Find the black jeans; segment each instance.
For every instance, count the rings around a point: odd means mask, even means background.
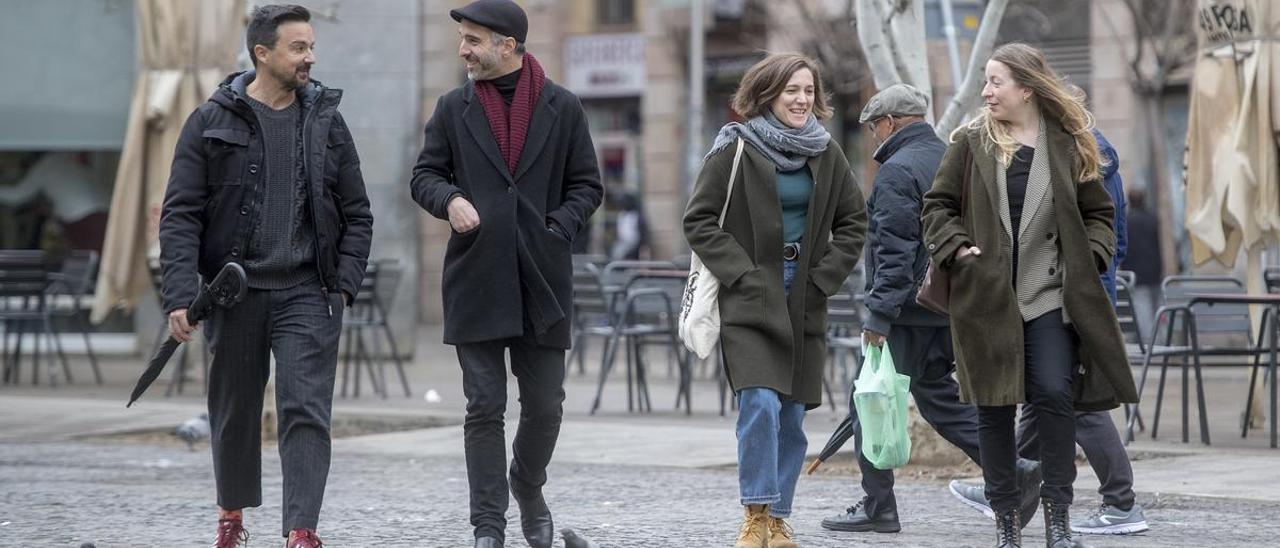
[[[943,438],[963,451],[976,463],[980,463],[977,407],[960,401],[958,385],[952,376],[954,369],[954,358],[949,327],[894,325],[890,331],[887,340],[897,371],[912,376],[910,391],[921,415]],[[896,511],[896,501],[893,490],[894,475],[892,470],[881,470],[874,467],[861,453],[861,436],[856,410],[851,406],[850,411],[854,421],[855,450],[861,472],[861,486],[868,497],[866,508],[868,515],[875,516],[888,511]]]
[[[1073,498],[1072,485],[1075,479],[1074,450],[1076,441],[1074,403],[1072,385],[1077,358],[1077,338],[1073,329],[1063,322],[1061,309],[1055,309],[1024,324],[1025,392],[1029,405],[1035,407],[1040,440],[1039,457],[1044,482],[1041,489],[1041,497],[1055,502],[1070,504]],[[994,511],[1000,513],[1019,507],[1019,491],[1016,479],[1015,415],[1017,406],[979,406],[979,434],[986,495]]]
[[[206,324],[214,358],[209,372],[208,405],[218,506],[230,510],[261,506],[261,426],[264,390],[270,375],[270,356],[275,356],[278,437],[283,479],[283,534],[295,528],[316,529],[326,485],[331,453],[330,424],[339,337],[343,308],[339,294],[323,294],[317,281],[282,290],[248,290],[245,299],[230,309],[217,308]]]
[[[1125,509],[1131,508],[1137,498],[1133,489],[1134,476],[1131,464],[1116,426],[1109,412],[1077,412],[1075,421],[1076,429],[1076,443],[1080,446],[1099,480],[1100,484],[1098,491],[1105,504]],[[1018,426],[1019,456],[1036,460],[1040,452],[1038,419],[1032,406],[1023,406]]]
[[[547,482],[546,471],[558,439],[564,402],[565,350],[540,346],[528,339],[509,339],[459,345],[456,349],[463,374],[463,387],[467,402],[464,430],[466,460],[470,493],[470,520],[477,538],[486,536],[504,540],[505,514],[509,506],[504,421],[507,398],[506,350],[510,350],[512,371],[517,380],[521,407],[519,425],[514,441],[510,475],[527,488],[540,488]]]

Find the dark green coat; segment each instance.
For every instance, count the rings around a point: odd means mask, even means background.
[[[684,231],[690,246],[722,284],[719,299],[722,324],[721,346],[730,383],[734,390],[763,386],[812,408],[821,405],[823,369],[826,359],[827,298],[838,291],[858,260],[865,239],[866,219],[863,195],[840,147],[832,141],[825,152],[807,162],[816,183],[808,210],[800,260],[788,300],[782,284],[782,223],[774,163],[750,144],[746,144],[723,229],[716,224],[725,200],[736,142],[707,159],[699,175],[684,217]]]
[[[966,129],[949,145],[931,189],[925,196],[922,214],[926,242],[933,261],[951,273],[951,329],[963,399],[982,406],[1010,405],[1025,402],[1024,377],[1023,323],[1012,284],[1011,258],[1004,250],[1008,238],[1000,222],[996,150],[978,129]],[[1138,400],[1116,314],[1099,278],[1114,253],[1113,205],[1101,181],[1079,182],[1073,174],[1074,141],[1055,121],[1046,120],[1053,211],[1065,270],[1063,277],[1063,304],[1079,337],[1079,354],[1084,366],[1083,378],[1075,381],[1077,410],[1104,410]],[[965,157],[973,152],[969,193],[962,223],[959,212]],[[956,250],[966,244],[979,246],[984,253],[952,264]]]

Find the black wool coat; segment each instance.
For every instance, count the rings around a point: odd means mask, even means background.
[[[445,255],[443,275],[444,343],[453,345],[519,337],[534,338],[540,346],[569,348],[572,305],[572,241],[602,201],[603,193],[594,148],[580,101],[572,93],[547,80],[535,107],[516,172],[510,174],[471,81],[440,98],[424,132],[424,144],[412,174],[410,186],[413,199],[434,217],[448,221],[447,205],[454,196],[463,196],[475,206],[480,218],[480,226],[465,233],[451,232]],[[552,229],[552,221],[563,229]]]

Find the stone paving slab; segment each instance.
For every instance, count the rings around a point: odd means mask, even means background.
[[[168,547],[207,546],[213,527],[213,482],[209,453],[179,447],[83,441],[0,443],[0,547],[73,547],[93,541],[98,548],[145,546]],[[736,474],[730,470],[558,462],[552,466],[547,494],[560,526],[572,526],[606,547],[721,547],[731,545],[741,509],[736,503]],[[464,462],[458,457],[361,454],[339,450],[335,454],[320,531],[331,547],[470,547]],[[803,477],[799,485],[793,524],[803,547],[890,546],[990,546],[993,524],[950,498],[942,483],[901,481],[896,489],[905,531],[895,535],[831,533],[819,529],[820,519],[851,503],[856,489],[851,478]],[[1088,537],[1098,547],[1273,546],[1273,524],[1280,520],[1280,503],[1237,499],[1155,495],[1143,492],[1138,499],[1146,506],[1152,532],[1132,537]],[[264,453],[264,507],[248,512],[247,525],[256,538],[251,546],[278,546],[280,480],[278,456]],[[509,546],[522,546],[513,504],[508,531]],[[1078,511],[1098,503],[1091,493],[1079,493]],[[1039,534],[1038,521],[1026,533]]]

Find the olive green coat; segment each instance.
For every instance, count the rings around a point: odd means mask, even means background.
[[[931,190],[925,195],[922,216],[925,238],[932,260],[951,274],[951,330],[963,400],[984,406],[1010,405],[1025,402],[1023,321],[1014,291],[1008,237],[1001,223],[996,169],[1001,169],[994,147],[977,129],[967,128],[957,135],[944,155]],[[1112,258],[1115,243],[1113,203],[1100,180],[1081,182],[1073,175],[1074,141],[1057,122],[1046,119],[1053,214],[1063,266],[1063,304],[1079,339],[1079,355],[1083,365],[1083,377],[1074,381],[1076,408],[1083,411],[1107,410],[1138,399],[1115,311],[1098,277]],[[963,222],[959,216],[965,156],[973,153],[969,193],[964,204]],[[984,253],[954,263],[952,258],[961,245],[977,245]]]
[[[788,299],[783,286],[782,223],[775,164],[750,144],[746,145],[723,228],[716,224],[725,200],[736,142],[706,159],[684,215],[684,231],[690,247],[720,281],[721,346],[730,383],[734,390],[763,386],[812,408],[821,405],[823,370],[826,359],[827,298],[838,291],[858,261],[865,240],[866,219],[863,195],[840,147],[832,141],[825,152],[807,162],[815,183],[808,210],[800,260]]]

